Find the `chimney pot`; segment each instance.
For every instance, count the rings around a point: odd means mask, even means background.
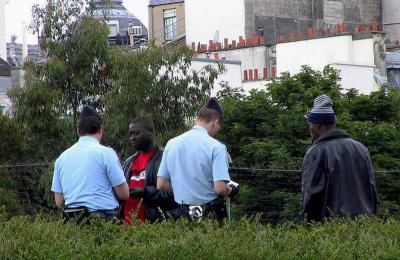
[[[276,78],[276,68],[275,67],[271,67],[271,76],[272,78]]]
[[[309,27],[311,28],[308,28],[307,33],[308,39],[312,39],[313,37],[313,28]]]
[[[298,32],[298,40],[303,40],[303,32]]]
[[[258,70],[259,69],[254,69],[254,80],[258,80],[259,79]]]
[[[294,32],[290,32],[289,35],[289,39],[290,41],[294,41],[295,40],[295,36]]]
[[[224,49],[227,49],[229,47],[228,38],[224,38]]]
[[[267,68],[263,68],[263,79],[266,80],[267,80],[268,76],[268,69]]]
[[[232,42],[232,48],[236,48],[236,41],[234,39]]]

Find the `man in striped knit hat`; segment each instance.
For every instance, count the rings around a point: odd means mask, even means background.
[[[321,221],[325,218],[334,217],[366,215],[371,216],[376,215],[377,205],[377,196],[372,165],[368,149],[360,143],[352,139],[348,133],[343,130],[336,128],[336,117],[333,108],[332,100],[327,95],[317,96],[314,102],[314,106],[311,111],[307,116],[307,120],[309,127],[311,136],[314,142],[307,152],[304,159],[302,170],[302,174],[300,216],[310,221]]]

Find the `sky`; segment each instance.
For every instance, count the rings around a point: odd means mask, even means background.
[[[6,21],[6,39],[9,43],[12,35],[16,35],[17,37],[16,41],[19,43],[22,43],[22,35],[23,27],[24,23],[28,25],[31,23],[31,9],[34,4],[44,5],[48,1],[44,0],[8,0],[8,4],[6,6],[6,13],[5,17]],[[138,18],[142,21],[145,26],[148,27],[148,4],[149,0],[124,0],[124,6],[132,13]],[[37,36],[32,34],[28,32],[27,40],[29,44],[37,44]]]

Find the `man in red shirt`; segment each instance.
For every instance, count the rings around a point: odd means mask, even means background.
[[[145,117],[141,117],[134,120],[129,126],[129,132],[131,141],[137,152],[124,162],[123,168],[130,191],[130,197],[122,205],[122,215],[125,224],[131,224],[131,219],[135,218],[139,222],[158,222],[170,218],[174,219],[177,206],[173,198],[173,194],[162,190],[157,190],[156,185],[158,169],[161,161],[163,151],[155,143],[155,129],[153,121],[149,118]]]

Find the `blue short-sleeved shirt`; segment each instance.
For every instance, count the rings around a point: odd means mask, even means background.
[[[225,146],[215,139],[208,135],[207,130],[200,126],[195,126],[189,131],[169,141],[165,148],[163,156],[158,173],[158,176],[165,178],[171,182],[175,200],[178,204],[197,205],[202,205],[207,203],[218,197],[214,189],[214,181],[230,181],[228,170],[228,166],[227,151]]]
[[[118,207],[119,203],[114,193],[112,188],[126,182],[119,160],[114,150],[100,144],[95,138],[87,136],[82,136],[78,142],[62,153],[55,163],[52,185],[52,191],[63,194],[66,207],[78,207],[83,206],[87,207],[90,211],[114,209]]]

